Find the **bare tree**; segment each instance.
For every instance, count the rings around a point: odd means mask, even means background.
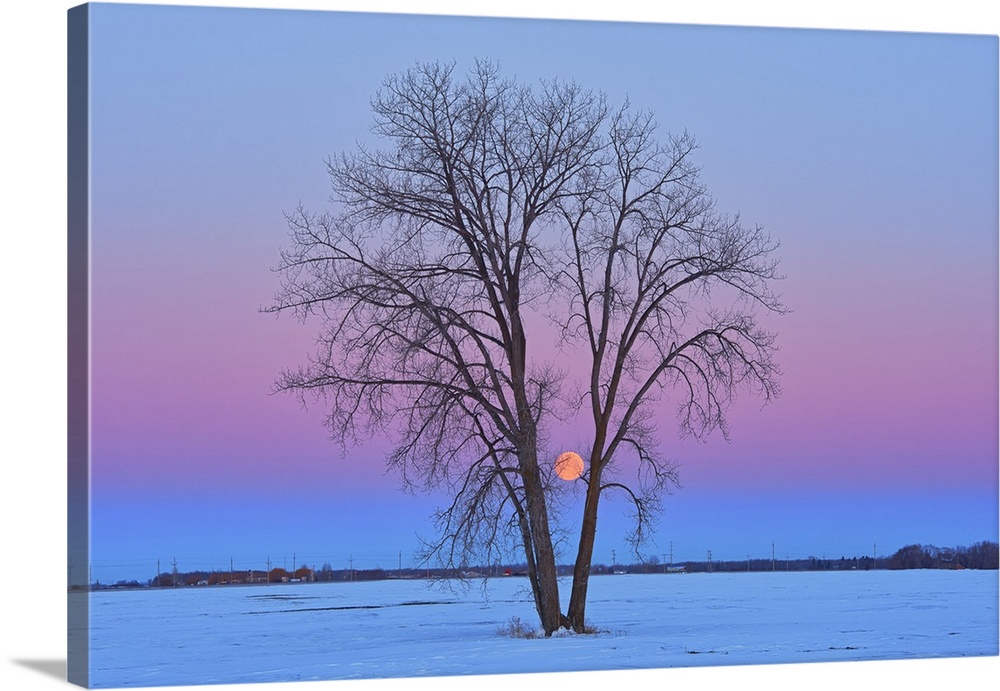
[[[775,245],[761,227],[746,227],[736,218],[719,214],[691,159],[697,145],[687,134],[658,143],[652,114],[633,114],[626,103],[609,121],[607,158],[596,174],[580,180],[576,193],[560,202],[566,236],[564,269],[554,277],[568,294],[571,306],[563,323],[566,340],[585,343],[591,365],[584,401],[594,424],[582,525],[568,615],[572,629],[583,632],[586,598],[601,495],[610,491],[624,492],[635,506],[634,542],[644,541],[661,495],[678,481],[675,466],[659,455],[657,434],[661,397],[667,393],[676,406],[681,432],[702,439],[718,428],[728,440],[725,412],[741,388],[770,399],[778,394],[779,371],[774,361],[775,337],[756,323],[755,309],[780,313],[784,309],[769,287],[776,278]],[[614,472],[614,460],[629,453],[639,462],[637,481],[628,484]]]
[[[462,81],[455,78],[453,65],[426,64],[388,78],[373,100],[374,132],[388,148],[359,150],[328,161],[336,212],[316,215],[300,208],[287,216],[293,244],[281,257],[282,287],[270,311],[322,318],[321,347],[308,365],[283,374],[278,389],[326,399],[330,433],[345,446],[375,432],[388,433],[396,441],[388,461],[409,488],[446,488],[454,499],[436,514],[440,535],[426,545],[427,555],[453,567],[492,562],[514,544],[524,555],[541,625],[547,635],[564,625],[581,632],[600,494],[618,489],[631,498],[637,511],[636,540],[644,537],[659,494],[676,480],[675,468],[658,457],[656,439],[657,398],[676,390],[682,430],[700,437],[722,427],[726,408],[739,388],[749,387],[769,398],[777,393],[773,337],[756,326],[752,309],[782,310],[767,285],[774,276],[773,245],[762,231],[718,214],[689,159],[695,145],[685,136],[657,145],[651,118],[608,109],[604,97],[567,82],[545,82],[535,89],[501,78],[496,66],[482,61]],[[585,343],[591,356],[587,400],[594,426],[583,523],[568,617],[560,611],[550,512],[555,491],[543,438],[556,410],[562,377],[531,354],[542,333],[530,333],[529,320],[555,299],[563,300],[562,338]],[[647,479],[635,486],[614,474],[614,459],[635,453]],[[709,298],[722,289],[736,296],[725,311],[712,311]]]
[[[294,245],[283,257],[284,286],[272,309],[324,317],[323,348],[309,366],[283,375],[279,388],[328,397],[330,431],[344,442],[361,429],[393,430],[398,443],[389,460],[408,483],[425,487],[446,486],[456,500],[437,515],[442,537],[429,550],[450,565],[462,566],[484,549],[488,560],[512,533],[523,548],[540,621],[547,635],[562,625],[546,497],[546,477],[539,463],[539,432],[556,381],[551,371],[531,368],[523,312],[538,291],[537,237],[548,218],[555,220],[570,183],[595,162],[602,149],[597,135],[606,110],[600,98],[573,85],[547,84],[538,93],[500,78],[494,65],[480,62],[464,82],[454,80],[452,66],[424,65],[388,79],[373,101],[374,132],[392,145],[387,151],[360,150],[328,162],[338,215],[313,215],[301,209],[288,217]]]

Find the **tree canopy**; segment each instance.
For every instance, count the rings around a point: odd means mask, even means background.
[[[676,467],[658,452],[663,405],[674,404],[679,433],[704,438],[718,429],[727,436],[726,411],[741,390],[769,400],[779,393],[775,335],[760,326],[757,313],[784,311],[772,287],[777,275],[776,244],[760,226],[747,226],[738,215],[721,214],[694,165],[695,141],[689,134],[660,136],[652,114],[610,107],[604,95],[563,80],[543,81],[534,87],[503,77],[498,66],[482,60],[460,79],[453,64],[424,64],[387,78],[372,100],[373,126],[382,148],[359,147],[328,159],[333,209],[323,214],[300,208],[286,216],[292,237],[279,266],[283,284],[270,311],[320,318],[320,348],[307,365],[284,372],[276,388],[325,400],[329,432],[345,446],[374,434],[386,434],[395,441],[388,463],[410,487],[445,489],[453,499],[437,513],[439,534],[427,542],[427,556],[450,566],[495,562],[515,548],[524,553],[541,625],[548,635],[563,625],[581,632],[600,496],[608,491],[623,491],[636,506],[636,540],[644,538],[661,494],[677,481]],[[581,478],[586,496],[569,613],[560,612],[552,535],[551,506],[560,486],[551,466],[559,450],[548,448],[548,434],[559,419],[576,415],[590,422],[591,448],[577,450],[588,464]],[[580,368],[560,368],[538,356],[554,340],[572,350]],[[614,461],[625,454],[638,461],[639,480],[622,478]]]

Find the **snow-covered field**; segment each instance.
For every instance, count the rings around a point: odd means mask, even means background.
[[[533,608],[524,578],[498,578],[464,592],[443,590],[424,581],[198,587],[158,590],[91,593],[91,680],[94,687],[110,687],[489,674],[976,656],[998,655],[998,571],[947,571],[778,573],[618,575],[592,578],[587,618],[602,632],[595,635],[558,635],[548,640],[515,638],[500,632],[515,617],[533,625]],[[569,581],[560,585],[566,598]]]

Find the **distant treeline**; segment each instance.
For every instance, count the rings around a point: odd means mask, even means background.
[[[888,557],[857,556],[834,559],[810,557],[795,559],[765,559],[685,561],[672,564],[661,563],[655,556],[632,564],[593,564],[592,575],[659,573],[695,573],[718,572],[894,570],[911,569],[974,569],[995,570],[1000,568],[1000,551],[996,542],[982,541],[967,547],[941,548],[931,545],[907,545]],[[525,576],[526,565],[468,567],[464,570],[423,568],[373,569],[334,569],[328,562],[318,569],[306,565],[289,572],[281,567],[270,570],[205,570],[164,572],[146,581],[119,581],[113,584],[93,583],[92,589],[232,585],[273,584],[295,582],[334,582],[403,579],[479,578],[484,577]],[[560,565],[557,571],[562,576],[571,575],[572,565]]]
[[[1000,558],[1000,551],[996,542],[983,541],[967,547],[949,548],[939,548],[932,545],[908,545],[897,551],[887,562],[888,569],[998,569]]]
[[[810,557],[803,559],[750,559],[731,561],[691,561],[683,563],[684,571],[689,573],[702,572],[774,571],[817,571],[886,569],[891,570],[914,569],[976,569],[995,570],[1000,568],[997,542],[982,541],[968,547],[940,548],[930,545],[907,545],[888,557],[856,556],[850,557],[842,556],[838,559]],[[649,573],[659,570],[656,565],[644,564],[615,567],[628,573]]]
[[[303,566],[291,571],[279,567],[269,570],[219,570],[167,571],[145,581],[133,580],[121,580],[110,584],[97,582],[91,585],[92,589],[235,585],[277,584],[284,583],[368,581],[398,579],[418,579],[476,577],[515,574],[509,567],[510,574],[505,574],[501,567],[491,567],[488,572],[472,569],[464,571],[450,569],[414,568],[385,569],[378,567],[371,569],[334,569],[328,562],[320,568]],[[75,585],[72,589],[86,589]]]

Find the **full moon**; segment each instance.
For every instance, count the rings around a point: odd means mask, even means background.
[[[584,470],[584,462],[580,455],[570,450],[559,455],[555,462],[555,473],[562,479],[568,481],[574,480],[580,477]]]

